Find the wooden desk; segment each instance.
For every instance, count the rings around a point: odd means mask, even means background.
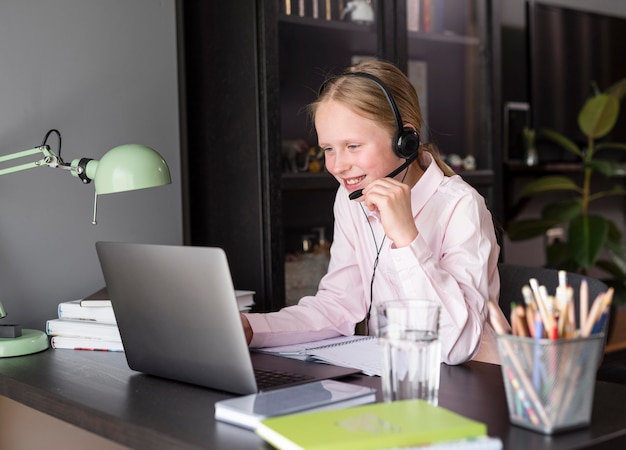
[[[254,433],[226,424],[214,421],[213,402],[231,396],[224,393],[140,374],[130,370],[122,353],[114,353],[62,350],[50,350],[37,354],[14,358],[0,359],[0,394],[24,405],[131,448],[222,449],[248,449],[269,448]],[[489,435],[502,437],[505,449],[564,449],[605,444],[610,440],[613,448],[626,448],[626,386],[604,382],[597,382],[595,395],[592,425],[583,429],[548,437],[509,424],[503,384],[499,366],[473,362],[458,366],[442,366],[440,405],[487,424]],[[380,379],[376,377],[355,376],[350,381],[360,384],[379,387]]]

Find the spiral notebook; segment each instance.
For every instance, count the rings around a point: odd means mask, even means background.
[[[286,346],[261,348],[255,351],[304,360],[322,362],[344,367],[355,368],[367,375],[380,376],[382,372],[381,367],[381,353],[377,338],[373,336],[343,336],[324,340]]]

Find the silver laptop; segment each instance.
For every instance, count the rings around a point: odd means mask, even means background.
[[[239,394],[248,394],[267,389],[323,379],[336,378],[358,372],[358,370],[250,352],[246,342],[226,254],[221,248],[106,242],[97,242],[96,247],[106,284],[118,325],[129,367],[140,372]],[[274,380],[264,384],[256,380],[261,374]]]

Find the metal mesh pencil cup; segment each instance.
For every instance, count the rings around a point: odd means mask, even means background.
[[[596,373],[603,352],[604,334],[598,334],[585,338],[579,338],[552,340],[521,337],[512,335],[498,335],[498,345],[510,419],[513,424],[546,434],[549,434],[590,425]]]

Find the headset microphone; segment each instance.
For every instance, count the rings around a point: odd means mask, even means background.
[[[408,158],[407,158],[405,162],[393,171],[388,174],[385,178],[393,178],[399,174],[403,170],[409,166],[418,156],[418,152],[416,152]],[[354,200],[360,198],[363,194],[363,188],[358,190],[354,191],[349,194],[349,199]]]

